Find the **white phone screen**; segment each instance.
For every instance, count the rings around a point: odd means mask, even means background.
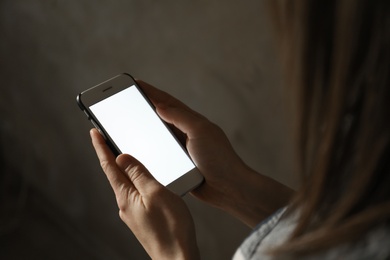
[[[173,136],[135,86],[131,86],[91,106],[90,109],[120,150],[121,153],[125,153],[131,155],[141,162],[160,183],[166,186],[195,167],[193,163]]]

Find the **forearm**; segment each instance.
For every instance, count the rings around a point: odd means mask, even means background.
[[[260,222],[278,209],[288,204],[294,192],[292,189],[268,177],[258,173],[248,167],[244,167],[247,168],[240,172],[239,177],[234,181],[234,185],[231,189],[232,196],[227,196],[227,197],[223,204],[219,205],[220,208],[237,218],[247,225],[253,228]]]

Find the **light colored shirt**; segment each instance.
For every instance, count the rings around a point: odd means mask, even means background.
[[[276,212],[271,216],[256,227],[250,235],[244,241],[234,255],[233,260],[253,260],[257,259],[266,260],[282,260],[295,259],[287,255],[275,257],[267,254],[267,250],[282,244],[287,239],[294,229],[296,224],[296,218],[292,213],[287,217],[282,218],[287,208],[282,208]],[[390,230],[388,226],[384,225],[374,229],[361,239],[354,243],[347,243],[330,249],[325,252],[298,258],[302,260],[331,260],[335,259],[352,260],[381,260],[390,259]]]

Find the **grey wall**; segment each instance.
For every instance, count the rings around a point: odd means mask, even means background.
[[[282,85],[269,22],[262,1],[218,1],[214,0],[184,1],[155,1],[147,0],[117,1],[21,1],[1,0],[0,5],[0,141],[1,148],[0,203],[0,259],[146,259],[145,253],[131,233],[119,219],[113,194],[99,166],[90,142],[88,132],[91,126],[76,105],[75,98],[79,92],[119,73],[128,72],[174,95],[221,126],[226,132],[237,151],[250,166],[291,186],[291,117]],[[186,201],[194,217],[201,254],[204,259],[229,259],[250,230],[235,219],[186,195]]]

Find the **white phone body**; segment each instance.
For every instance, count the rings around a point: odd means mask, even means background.
[[[117,155],[124,153],[131,155],[141,162],[158,181],[172,191],[181,196],[200,185],[204,179],[195,165],[185,148],[174,135],[168,126],[157,114],[154,107],[132,77],[128,74],[121,74],[80,93],[77,97],[77,102],[88,118],[103,136],[114,154]]]

